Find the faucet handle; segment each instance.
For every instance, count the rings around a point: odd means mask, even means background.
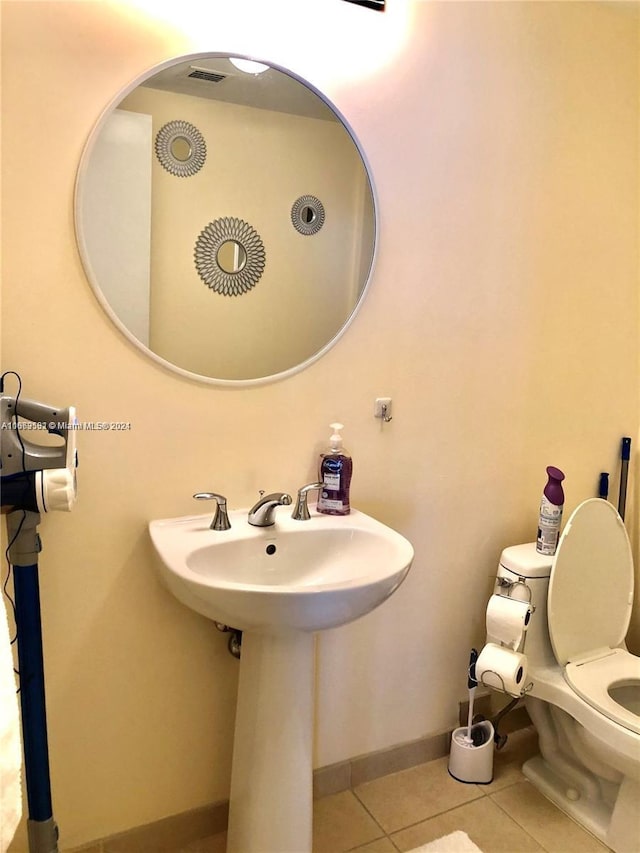
[[[210,529],[218,531],[230,530],[231,526],[228,516],[227,509],[227,500],[225,496],[211,492],[199,492],[193,495],[194,499],[199,500],[216,500],[216,510],[214,516],[210,525]]]
[[[298,490],[296,503],[292,515],[292,519],[297,520],[310,520],[310,514],[308,508],[308,496],[309,492],[323,488],[324,484],[323,482],[316,482],[305,485]]]

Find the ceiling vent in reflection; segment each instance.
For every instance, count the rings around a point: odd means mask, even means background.
[[[201,79],[209,82],[218,83],[227,78],[226,75],[222,74],[202,68],[191,66],[190,73],[187,75],[191,78]]]
[[[385,0],[347,0],[347,1],[355,4],[361,6],[371,9],[384,12],[385,10]]]

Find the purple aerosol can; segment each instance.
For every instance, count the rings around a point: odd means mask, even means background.
[[[554,555],[558,544],[564,501],[564,494],[562,484],[565,475],[561,470],[550,465],[546,470],[548,480],[543,492],[540,506],[536,548],[537,552],[546,555]]]

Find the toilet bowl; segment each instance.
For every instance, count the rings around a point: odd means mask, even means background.
[[[539,737],[540,754],[526,762],[522,772],[543,793],[617,853],[636,853],[640,848],[640,659],[627,651],[624,642],[631,616],[633,592],[633,561],[626,529],[614,506],[602,499],[590,499],[579,505],[566,524],[554,558],[538,554],[534,543],[506,548],[501,556],[494,593],[531,602],[533,614],[518,651],[525,654],[528,662],[528,680],[525,704]]]

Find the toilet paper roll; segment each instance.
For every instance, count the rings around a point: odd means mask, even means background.
[[[518,648],[528,627],[531,614],[531,607],[529,602],[495,594],[489,599],[486,611],[486,629],[489,636],[514,649]]]
[[[486,686],[505,691],[512,696],[520,696],[526,683],[528,666],[526,656],[503,646],[492,643],[487,643],[482,650],[476,663],[476,679]]]

